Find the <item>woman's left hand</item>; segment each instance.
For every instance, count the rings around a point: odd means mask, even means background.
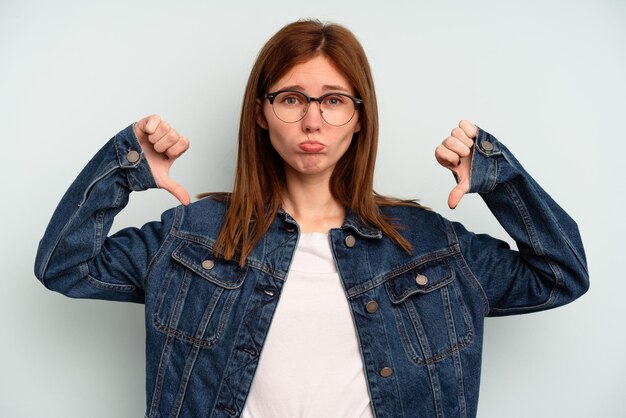
[[[466,120],[462,120],[457,127],[452,130],[451,135],[445,139],[435,150],[435,157],[440,164],[452,171],[457,181],[457,185],[450,193],[448,199],[448,205],[452,210],[457,206],[464,194],[468,192],[470,188],[470,179],[472,155],[474,142],[478,129],[474,124]]]

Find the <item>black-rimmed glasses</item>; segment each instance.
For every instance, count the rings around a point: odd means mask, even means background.
[[[318,97],[310,97],[300,91],[290,90],[283,90],[265,94],[260,98],[267,98],[272,106],[274,112],[277,118],[286,123],[294,123],[299,121],[304,118],[312,101],[318,102],[321,115],[325,122],[334,126],[341,126],[347,124],[354,116],[358,107],[363,104],[362,100],[343,93],[328,93]]]

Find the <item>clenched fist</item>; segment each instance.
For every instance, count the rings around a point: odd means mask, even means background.
[[[458,184],[451,191],[448,198],[448,205],[452,210],[457,206],[464,194],[468,192],[470,188],[470,179],[472,155],[474,142],[473,141],[477,134],[478,129],[475,125],[468,121],[462,119],[457,127],[452,130],[451,135],[444,140],[441,145],[436,148],[435,153],[436,158],[439,163],[452,171]]]
[[[168,123],[164,121],[157,115],[152,115],[144,118],[134,124],[133,129],[136,136],[139,141],[152,173],[158,187],[166,190],[179,200],[184,205],[190,204],[190,198],[188,193],[182,186],[178,184],[169,177],[169,170],[175,160],[189,148],[189,140],[185,137],[180,136]]]

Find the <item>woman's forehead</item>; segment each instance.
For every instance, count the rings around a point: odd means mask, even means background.
[[[306,91],[310,93],[332,91],[342,91],[352,94],[353,88],[345,75],[337,69],[330,59],[323,55],[319,55],[301,63],[297,64],[291,68],[271,86],[270,91],[289,89]]]

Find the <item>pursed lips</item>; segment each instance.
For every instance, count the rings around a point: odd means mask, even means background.
[[[315,141],[306,141],[299,144],[299,148],[303,151],[307,153],[317,153],[324,149],[324,145],[322,143]]]

